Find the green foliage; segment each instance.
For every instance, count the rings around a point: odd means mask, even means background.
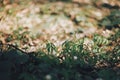
[[[13,36],[11,35],[6,38],[6,42],[9,42],[13,40]]]
[[[19,27],[18,29],[13,31],[14,36],[16,40],[23,40],[23,42],[26,41],[26,36],[29,35],[29,31],[25,30],[23,29],[25,28]]]
[[[118,30],[117,31],[111,38],[111,39],[115,41],[119,40],[120,36],[120,29]]]
[[[55,50],[56,53],[57,49],[56,46],[52,43],[48,42],[46,45],[46,47],[48,54],[52,54]]]
[[[95,33],[93,40],[96,46],[97,45],[102,45],[100,46],[104,45],[108,45],[109,44],[109,40],[102,36],[100,36],[96,34]]]
[[[13,31],[11,34],[4,33],[2,34],[1,32],[0,36],[6,37],[5,38],[5,42],[7,43],[11,43],[15,45],[15,46],[19,46],[23,45],[28,44],[30,39],[32,39],[32,35],[31,37],[29,30],[25,29],[22,27],[18,27],[18,29],[14,30]]]
[[[111,10],[111,14],[102,19],[99,23],[101,26],[104,26],[108,29],[110,29],[114,28],[119,27],[120,21],[120,10],[113,10],[112,12]]]
[[[58,52],[57,48],[53,43],[49,42],[46,43],[46,47],[45,52],[40,49],[39,51],[27,53],[22,51],[15,46],[14,47],[11,45],[4,45],[1,41],[0,46],[0,73],[2,76],[0,75],[0,79],[5,80],[51,80],[93,80],[97,79],[114,80],[119,80],[120,78],[120,74],[118,74],[119,71],[119,68],[117,68],[116,64],[119,64],[120,58],[119,60],[120,55],[119,36],[119,29],[115,34],[110,37],[112,38],[106,38],[97,34],[94,35],[93,38],[89,39],[89,38],[84,38],[73,41],[68,40],[63,43],[61,47],[62,47],[62,50]],[[20,28],[15,32],[16,34],[11,38],[14,39],[23,40],[22,37],[28,35],[28,32],[22,30],[22,28]],[[113,46],[113,50],[108,50],[106,49],[110,46],[111,42],[112,41],[117,43],[111,46]],[[60,54],[57,57],[55,54],[54,53]],[[89,40],[89,43],[85,42],[88,40]],[[113,69],[116,68],[118,69],[118,70]],[[19,37],[17,36],[20,35]],[[6,48],[5,50],[3,49]]]
[[[113,35],[108,38],[106,38],[97,34],[93,35],[93,37],[91,38],[87,38],[87,37],[75,40],[77,41],[72,41],[68,40],[64,42],[60,48],[61,49],[59,52],[58,47],[57,47],[52,43],[48,41],[46,45],[45,49],[40,49],[39,51],[33,52],[25,52],[18,48],[20,45],[24,45],[28,44],[29,45],[30,36],[30,32],[27,30],[21,27],[19,27],[19,28],[13,31],[13,33],[4,35],[3,33],[0,33],[0,37],[3,36],[5,37],[5,44],[3,44],[1,40],[0,43],[0,80],[120,80],[120,70],[118,65],[120,64],[120,32],[119,28],[118,31]],[[56,6],[51,6],[51,4],[47,6],[43,6],[40,10],[41,14],[58,14],[61,12],[65,12],[62,14],[66,14],[68,16],[73,17],[74,22],[78,23],[83,22],[88,22],[88,21],[87,17],[89,13],[86,14],[86,9],[84,14],[81,11],[77,13],[72,15],[70,11],[68,10],[63,10],[64,6],[63,8],[58,8],[56,11]],[[119,27],[120,21],[120,10],[113,10],[110,15],[107,16],[101,20],[99,24],[102,26],[104,26],[109,29]],[[14,13],[14,9],[10,9],[6,12],[9,14],[13,14]],[[72,0],[49,0],[52,1],[62,1],[69,2]],[[77,31],[70,34],[82,33],[83,31],[79,30]],[[39,38],[41,34],[37,34],[39,35],[35,37],[33,35],[32,39]],[[14,47],[10,45],[6,43],[12,43],[12,42],[16,44]],[[98,1],[100,0],[92,0],[93,3]],[[12,1],[13,4],[14,0],[9,0]]]

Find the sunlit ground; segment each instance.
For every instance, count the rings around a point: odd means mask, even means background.
[[[19,27],[22,27],[28,30],[32,36],[36,36],[37,34],[37,38],[32,42],[32,41],[29,42],[35,44],[40,45],[45,42],[48,41],[52,42],[57,46],[61,45],[64,41],[68,40],[72,40],[79,39],[86,36],[90,37],[91,36],[95,33],[103,35],[107,37],[112,33],[112,31],[98,27],[98,23],[102,18],[110,13],[110,10],[107,8],[105,8],[101,5],[107,3],[113,5],[111,6],[117,5],[119,6],[118,1],[113,1],[115,0],[109,1],[111,0],[96,1],[96,2],[93,0],[83,0],[85,1],[79,0],[73,0],[72,2],[68,1],[67,2],[63,0],[64,1],[52,1],[50,2],[46,0],[44,1],[40,0],[36,0],[30,1],[29,0],[23,1],[22,0],[15,3],[14,1],[11,5],[7,0],[5,1],[3,1],[3,5],[0,9],[0,19],[1,17],[0,24],[0,31],[11,34],[11,32]],[[2,41],[5,42],[3,37]],[[15,41],[11,42],[12,43]]]

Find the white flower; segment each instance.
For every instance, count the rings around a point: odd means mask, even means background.
[[[73,60],[77,60],[78,57],[76,56],[72,57],[75,59]]]
[[[45,76],[45,79],[47,80],[51,80],[51,74],[50,76],[49,74]]]
[[[104,80],[102,78],[98,78],[95,80]]]

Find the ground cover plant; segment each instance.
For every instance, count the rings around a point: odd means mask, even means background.
[[[2,44],[2,42],[1,41],[0,61],[1,79],[8,80],[74,80],[99,80],[99,79],[106,80],[119,80],[120,78],[120,71],[119,66],[120,58],[120,50],[119,41],[120,41],[118,37],[120,37],[119,32],[118,30],[115,34],[110,37],[110,39],[105,38],[102,36],[98,35],[94,35],[90,43],[92,44],[84,44],[85,41],[90,38],[85,38],[75,41],[65,41],[62,45],[62,50],[58,52],[56,46],[52,43],[48,42],[47,44],[46,42],[46,52],[39,50],[36,52],[30,52],[28,53],[21,50],[16,46],[15,45],[7,44]],[[59,54],[58,56],[55,54]],[[112,43],[115,42],[115,44]],[[111,46],[112,44],[112,48]]]
[[[108,0],[108,3],[103,3],[99,0],[93,0],[85,2],[74,0],[48,0],[48,1],[36,0],[30,1],[28,0],[24,1],[10,0],[3,1],[0,5],[0,45],[0,80],[120,80],[120,24],[119,20],[120,14],[118,1],[113,2]],[[106,14],[102,14],[105,10]]]

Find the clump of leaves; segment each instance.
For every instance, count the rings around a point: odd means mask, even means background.
[[[19,29],[13,30],[14,31],[10,34],[5,34],[7,35],[3,37],[5,37],[5,42],[8,43],[8,42],[11,43],[15,44],[16,46],[20,46],[21,43],[21,45],[24,44],[28,44],[30,38],[31,38],[29,30],[25,29],[21,27],[17,28]]]
[[[116,41],[120,39],[120,28],[119,31],[118,29],[116,33],[115,31],[115,34],[110,38],[115,41]]]
[[[46,47],[48,54],[53,54],[54,53],[57,52],[57,48],[56,47],[53,43],[49,42],[46,44]],[[54,52],[54,51],[55,51],[55,52]]]
[[[120,27],[119,25],[120,23],[120,10],[115,10],[111,11],[110,15],[109,15],[102,19],[99,23],[99,25],[104,26],[108,29],[110,29]]]

